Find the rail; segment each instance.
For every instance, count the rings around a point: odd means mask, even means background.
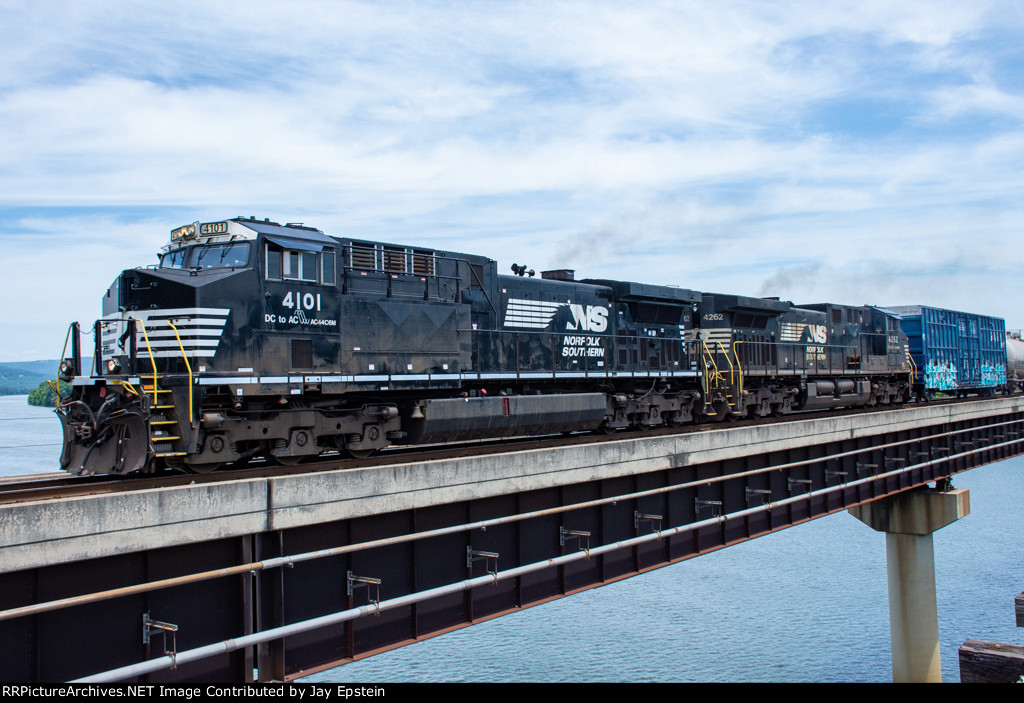
[[[908,365],[905,370],[894,370],[886,363],[885,368],[871,369],[865,364],[858,347],[851,345],[816,344],[804,342],[777,342],[771,341],[737,340],[747,345],[747,375],[755,371],[772,371],[776,373],[790,371],[806,374],[835,375],[847,375],[885,373],[913,373],[913,367]],[[811,352],[807,351],[807,347],[814,347],[821,350]],[[888,353],[870,356],[887,357]],[[758,356],[764,360],[758,362]],[[766,353],[758,354],[762,350]]]
[[[478,330],[462,328],[458,332],[468,334],[476,348],[485,347],[491,354],[474,353],[475,366],[464,371],[475,374],[478,379],[499,378],[529,379],[534,378],[561,379],[577,376],[583,378],[699,376],[699,372],[690,370],[691,364],[698,359],[699,342],[673,337],[650,337],[634,335],[612,335],[569,331],[565,332],[506,330]],[[653,342],[678,345],[678,350],[658,355],[658,363],[652,365],[650,357],[640,357],[643,342]],[[617,363],[612,355],[616,354],[637,354],[636,358],[626,362]],[[566,337],[577,342],[566,344]]]

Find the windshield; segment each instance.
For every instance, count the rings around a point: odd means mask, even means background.
[[[160,263],[160,268],[183,268],[188,250],[187,248],[182,248],[170,252],[161,256]]]
[[[228,244],[195,247],[190,266],[199,269],[222,267],[244,267],[248,262],[249,243],[232,243]]]
[[[249,256],[250,245],[246,241],[226,244],[204,245],[185,247],[166,253],[162,256],[160,262],[160,268],[185,268],[200,269],[238,267],[246,266]]]

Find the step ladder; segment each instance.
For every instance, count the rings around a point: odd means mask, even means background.
[[[142,388],[148,399],[151,395],[149,424],[149,441],[155,457],[165,459],[187,455],[180,430],[182,426],[170,389],[159,387],[159,375],[145,323],[139,320],[152,368],[149,385],[146,385],[147,376],[143,375]],[[189,387],[188,407],[189,411],[188,424],[192,422],[192,371],[177,329],[171,320],[166,320],[168,327],[173,330],[188,371]]]
[[[742,371],[735,345],[741,342],[735,342],[731,353],[735,359],[735,365],[730,355],[730,350],[721,343],[716,341],[714,351],[710,348],[705,340],[701,340],[701,355],[705,371],[704,376],[704,383],[705,399],[711,398],[716,392],[721,394],[731,412],[737,412],[742,391]],[[719,359],[728,365],[728,380],[724,368],[719,363]],[[715,418],[719,413],[714,411],[713,407],[707,415]]]
[[[186,455],[181,446],[182,438],[179,431],[180,425],[177,409],[171,399],[171,390],[158,388],[158,376],[154,374],[149,385],[143,384],[142,389],[151,399],[150,407],[149,434],[150,443],[154,450],[154,456],[160,458],[177,457]]]

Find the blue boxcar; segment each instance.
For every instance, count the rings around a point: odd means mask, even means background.
[[[1006,386],[1006,346],[1005,323],[1003,319],[969,313],[922,306],[897,306],[888,308],[900,316],[902,328],[909,337],[909,351],[916,367],[915,389],[919,394],[952,393],[959,395],[974,393],[989,395]]]

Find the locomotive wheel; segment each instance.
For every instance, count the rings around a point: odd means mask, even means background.
[[[338,446],[343,455],[347,455],[351,458],[356,459],[364,459],[369,458],[377,454],[380,448],[379,447],[361,448],[354,448],[351,445],[359,440],[353,440],[353,442],[347,442],[341,435],[337,439]]]
[[[270,464],[282,466],[293,466],[299,464],[302,460],[308,456],[316,457],[316,454],[307,455],[279,454],[278,452],[287,449],[287,443],[283,440],[270,440],[266,442],[264,450],[264,457]],[[279,446],[275,448],[275,442]]]

